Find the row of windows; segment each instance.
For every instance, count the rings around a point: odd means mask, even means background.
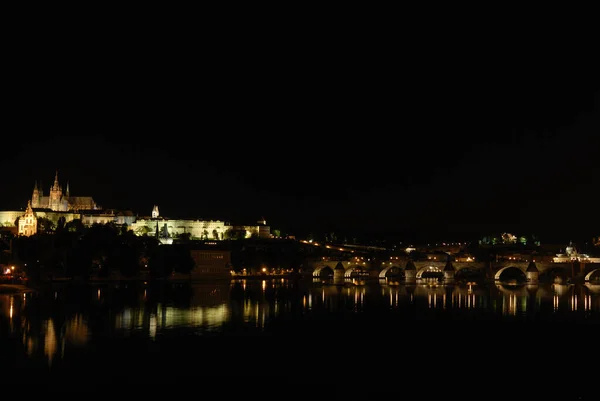
[[[196,253],[198,259],[206,260],[211,259],[224,259],[224,255],[223,254],[207,253]]]
[[[221,268],[209,267],[203,267],[201,268],[197,268],[193,271],[196,273],[222,273],[226,270],[222,267]]]
[[[113,221],[113,219],[101,220],[96,219],[92,220],[91,219],[87,220],[88,219],[84,220],[84,223],[89,224],[106,224]]]

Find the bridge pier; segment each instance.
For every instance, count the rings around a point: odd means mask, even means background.
[[[448,259],[443,272],[445,282],[453,282],[455,277],[456,270],[452,264],[449,257]]]
[[[486,281],[491,281],[491,282],[495,281],[495,277],[494,270],[492,267],[492,262],[488,262],[486,267],[485,270],[485,277]]]
[[[405,275],[405,281],[410,282],[416,282],[416,278],[417,272],[416,267],[413,262],[412,260],[408,260],[404,271]]]
[[[345,270],[342,264],[338,262],[338,264],[334,269],[333,276],[333,280],[334,284],[344,284],[345,280]]]
[[[526,279],[528,283],[535,284],[539,282],[539,271],[536,266],[535,262],[531,261],[529,264],[528,268],[526,270]]]
[[[444,271],[444,282],[454,282],[455,276],[455,272],[453,271]]]

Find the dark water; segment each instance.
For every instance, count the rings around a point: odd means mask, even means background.
[[[415,391],[425,400],[441,394],[477,398],[478,391],[489,396],[507,395],[512,400],[540,395],[550,399],[585,399],[600,392],[597,386],[600,369],[600,285],[582,284],[499,285],[440,284],[436,281],[420,281],[415,284],[347,281],[341,284],[275,279],[197,283],[165,283],[55,284],[39,291],[0,294],[0,337],[3,378],[13,384],[27,384],[27,391],[92,391],[96,394],[148,394],[194,390],[200,395],[215,389],[221,398],[252,394],[264,398],[326,397],[344,399],[363,399],[370,396],[389,394],[402,398]]]

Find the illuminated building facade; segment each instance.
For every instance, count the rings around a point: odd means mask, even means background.
[[[32,209],[37,219],[44,218],[50,221],[56,225],[60,218],[64,218],[65,224],[73,220],[80,219],[82,215],[80,213],[70,212],[56,212],[49,210],[40,209],[36,210]],[[21,225],[21,221],[24,217],[26,212],[22,211],[0,211],[0,226],[11,228],[16,228],[16,232],[19,233],[19,226]],[[15,223],[18,219],[19,223]],[[24,235],[23,233],[18,235]]]
[[[190,254],[195,263],[195,267],[191,272],[191,278],[202,278],[206,277],[217,278],[231,278],[231,251],[226,249],[221,249],[217,248],[213,249],[190,249]]]
[[[209,239],[222,240],[228,227],[226,223],[222,221],[211,221],[187,219],[183,219],[141,218],[132,223],[129,227],[137,235],[151,235],[156,233],[160,236],[173,238],[181,235],[189,234],[191,239]]]
[[[0,226],[7,227],[16,227],[15,223],[18,219],[24,215],[24,214],[23,210],[20,210],[16,211],[0,211]]]
[[[600,257],[593,257],[587,254],[579,253],[571,242],[566,248],[564,253],[558,253],[553,259],[553,263],[568,263],[578,261],[576,262],[593,263],[600,263]]]
[[[60,187],[58,179],[58,172],[56,172],[54,182],[49,192],[49,196],[44,195],[42,190],[35,182],[31,200],[31,207],[35,209],[48,209],[54,211],[60,211],[64,212],[69,211],[96,210],[101,208],[94,202],[93,197],[70,196],[69,186],[68,182],[65,191]]]
[[[218,220],[174,219],[160,217],[158,212],[158,206],[154,205],[151,218],[137,218],[127,226],[138,236],[157,234],[163,243],[171,243],[166,241],[184,235],[189,235],[189,239],[216,240],[221,240],[225,239],[229,230],[243,231],[245,238],[255,237],[262,238],[270,238],[270,227],[266,224],[266,220],[262,219],[255,225],[231,225],[226,222]]]
[[[84,226],[90,226],[94,224],[102,224],[115,223],[116,217],[115,213],[111,211],[100,211],[97,213],[89,213],[81,214],[81,221]]]
[[[19,219],[18,232],[19,235],[28,236],[34,235],[37,231],[37,219],[36,215],[31,206],[31,201],[29,201],[25,214]]]
[[[137,235],[156,235],[161,239],[161,243],[172,243],[173,238],[187,236],[191,239],[216,240],[222,240],[226,238],[227,231],[234,230],[247,238],[253,237],[270,238],[270,229],[263,217],[256,225],[248,225],[232,226],[221,220],[175,219],[168,219],[160,216],[158,206],[154,204],[150,217],[139,218],[129,211],[122,212],[114,210],[105,210],[100,208],[90,196],[83,197],[71,196],[68,182],[64,191],[59,183],[57,171],[53,183],[46,197],[36,181],[26,212],[20,211],[0,211],[0,226],[18,228],[19,235],[32,235],[33,229],[27,222],[37,218],[44,218],[57,225],[60,218],[66,223],[79,219],[84,226],[113,223],[119,225],[125,225]]]

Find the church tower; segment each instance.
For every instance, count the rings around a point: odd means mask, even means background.
[[[159,213],[158,206],[156,205],[154,205],[151,215],[152,218],[155,219],[159,217]]]
[[[58,171],[56,171],[54,183],[50,190],[49,199],[49,203],[48,207],[52,210],[57,211],[61,211],[62,190],[60,187],[58,180]]]
[[[40,206],[40,198],[41,196],[40,191],[38,188],[37,181],[35,181],[34,186],[33,192],[31,200],[31,207],[34,208],[39,208]]]
[[[29,201],[25,214],[19,218],[19,224],[18,235],[29,236],[36,234],[37,230],[37,218],[32,208],[31,201]]]

